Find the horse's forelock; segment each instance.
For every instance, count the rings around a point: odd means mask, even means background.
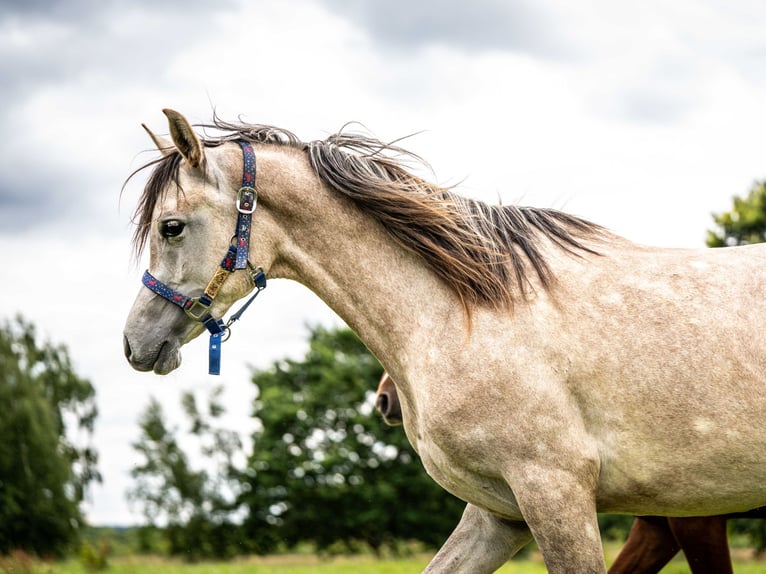
[[[163,193],[170,185],[174,184],[179,192],[182,191],[178,182],[178,173],[182,155],[176,151],[169,153],[142,166],[129,175],[123,187],[136,175],[146,169],[153,168],[135,208],[131,220],[136,227],[133,234],[132,243],[135,257],[139,258],[147,242],[155,206]]]

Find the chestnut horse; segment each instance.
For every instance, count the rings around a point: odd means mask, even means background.
[[[409,170],[413,156],[401,148],[365,136],[343,133],[306,144],[288,131],[270,127],[214,122],[225,133],[200,137],[181,113],[165,110],[172,141],[154,137],[163,154],[154,165],[135,214],[137,249],[149,244],[149,267],[124,327],[124,354],[135,369],[165,374],[180,365],[180,347],[209,329],[212,371],[230,323],[220,319],[233,304],[275,277],[300,281],[325,301],[357,334],[396,381],[407,435],[435,482],[468,503],[461,521],[429,565],[427,572],[490,574],[534,537],[550,572],[602,573],[606,572],[596,512],[673,516],[716,515],[766,505],[766,346],[757,335],[766,323],[766,245],[694,250],[646,247],[632,243],[595,224],[557,210],[485,204],[426,181]],[[501,154],[458,130],[455,139],[481,153]]]
[[[732,515],[718,516],[677,518],[671,517],[636,517],[623,548],[609,569],[608,574],[656,574],[682,549],[693,574],[733,574],[727,538],[726,522]],[[403,423],[401,407],[395,385],[388,373],[384,372],[378,384],[375,402],[376,408],[388,425],[397,426]],[[751,512],[738,515],[744,517],[765,518],[764,509],[757,509]]]

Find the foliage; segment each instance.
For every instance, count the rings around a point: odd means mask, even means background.
[[[0,555],[0,572],[7,574],[33,574],[34,570],[35,570],[33,557],[24,551],[22,550],[16,549],[7,555]]]
[[[225,413],[219,401],[222,388],[218,386],[210,395],[206,412],[199,411],[193,393],[183,393],[181,402],[190,425],[190,434],[199,438],[202,445],[202,456],[215,467],[210,471],[192,469],[188,457],[179,444],[177,428],[167,428],[165,415],[160,404],[153,397],[139,421],[142,436],[133,446],[144,460],[130,472],[136,480],[135,486],[127,493],[130,500],[141,509],[147,524],[139,533],[139,539],[143,550],[150,550],[153,533],[159,525],[170,555],[181,555],[190,560],[213,557],[224,557],[236,553],[232,547],[238,528],[229,519],[235,508],[233,501],[239,488],[236,481],[230,479],[234,467],[233,458],[241,449],[241,443],[234,432],[213,426],[213,422]]]
[[[464,505],[436,485],[426,474],[401,429],[387,427],[373,410],[375,384],[383,369],[349,329],[328,330],[318,326],[311,331],[308,352],[302,360],[286,360],[275,363],[270,369],[254,373],[253,381],[260,392],[253,411],[263,424],[253,437],[253,449],[243,481],[248,485],[241,499],[251,509],[244,525],[258,552],[269,552],[280,543],[290,547],[302,541],[311,541],[321,550],[327,550],[338,542],[353,550],[354,543],[363,542],[378,552],[384,545],[395,548],[398,540],[419,540],[431,545],[439,545],[457,523]]]
[[[733,197],[733,206],[731,211],[712,215],[718,229],[708,231],[707,243],[708,247],[720,247],[750,244],[764,242],[766,238],[766,182],[755,182],[745,198],[737,196]]]
[[[627,537],[633,522],[634,517],[630,515],[610,514],[598,514],[598,520],[602,541],[613,540],[624,541]]]
[[[79,507],[88,483],[100,479],[96,466],[98,455],[89,443],[97,413],[94,389],[90,382],[75,374],[65,347],[39,342],[34,326],[18,316],[13,322],[6,322],[0,329],[0,409],[4,413],[0,420],[0,518],[0,555],[17,548],[42,555],[61,555],[76,539],[83,523]],[[77,443],[70,437],[76,433],[86,438],[83,445]]]
[[[108,557],[116,557],[130,555],[134,554],[139,551],[138,533],[142,529],[139,527],[116,527],[94,526],[87,526],[82,532],[80,537],[83,545],[88,544],[98,551],[105,548]]]
[[[82,544],[80,551],[80,561],[86,571],[91,572],[100,572],[108,569],[108,556],[110,552],[109,546],[107,540],[102,540],[100,544],[96,546],[87,541]]]
[[[766,551],[766,520],[758,518],[757,519],[749,518],[738,518],[729,521],[728,527],[730,532],[744,535],[748,540],[757,553],[762,554]]]

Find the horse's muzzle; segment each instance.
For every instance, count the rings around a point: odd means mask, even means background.
[[[154,371],[157,374],[166,374],[180,366],[181,360],[179,349],[168,342],[164,341],[152,351],[141,354],[135,353],[130,343],[128,336],[124,334],[123,343],[124,353],[130,365],[135,369],[142,372]]]

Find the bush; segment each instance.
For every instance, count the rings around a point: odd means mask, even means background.
[[[99,543],[97,548],[93,546],[90,542],[84,542],[81,547],[80,552],[80,562],[86,571],[91,572],[98,572],[106,570],[108,566],[109,543],[104,539]]]
[[[7,574],[33,574],[33,560],[32,556],[23,550],[16,549],[6,556],[0,556],[0,572]]]

